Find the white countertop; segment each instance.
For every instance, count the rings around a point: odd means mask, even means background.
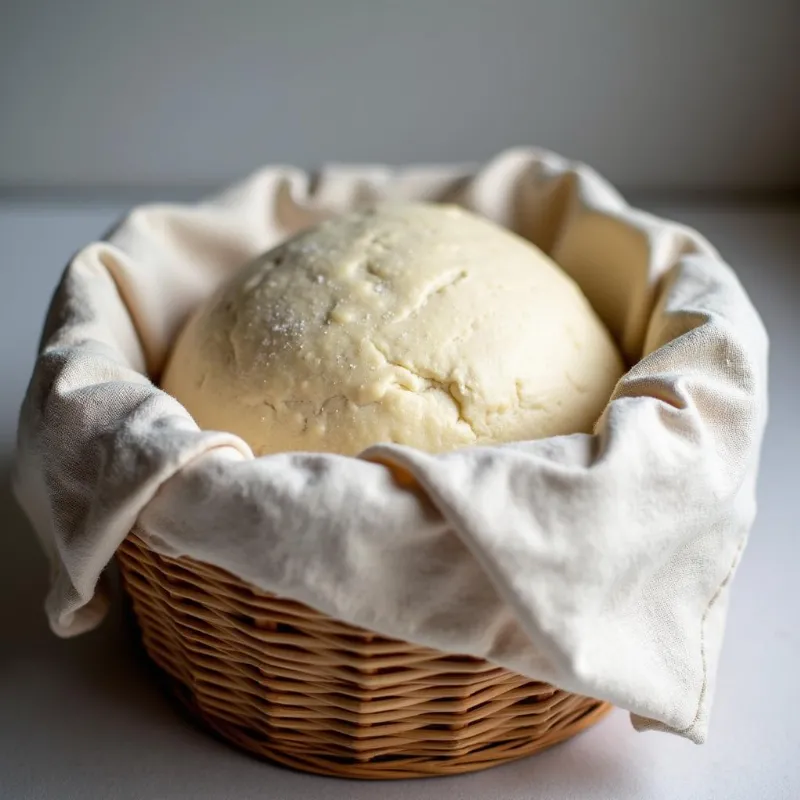
[[[0,504],[0,792],[1,800],[246,800],[265,797],[274,800],[527,800],[573,798],[587,800],[777,800],[800,797],[800,536],[791,498],[800,494],[800,424],[800,210],[649,207],[655,212],[688,223],[704,232],[738,271],[765,320],[772,338],[770,425],[765,443],[759,493],[760,513],[734,584],[709,741],[701,747],[662,733],[635,734],[625,713],[617,711],[585,735],[537,756],[472,776],[379,784],[325,779],[291,772],[245,756],[196,729],[157,686],[118,611],[96,632],[74,640],[60,641],[49,632],[41,609],[47,570],[32,533],[6,489],[18,406],[28,380],[43,314],[64,263],[77,248],[103,233],[123,210],[119,205],[61,203],[0,203],[0,356],[0,468],[4,473]]]

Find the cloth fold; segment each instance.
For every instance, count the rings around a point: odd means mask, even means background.
[[[700,743],[706,735],[729,589],[755,513],[755,481],[767,406],[767,338],[762,323],[732,271],[699,233],[634,209],[592,169],[547,151],[517,148],[478,168],[331,167],[314,177],[292,168],[268,168],[196,206],[154,205],[137,208],[102,242],[91,244],[72,259],[51,305],[40,352],[21,414],[13,484],[49,556],[53,571],[46,607],[53,631],[66,637],[98,625],[107,605],[102,572],[132,528],[162,554],[191,556],[223,568],[244,580],[380,634],[483,658],[571,691],[611,701],[631,712],[635,727],[670,730]],[[578,282],[618,342],[630,366],[591,435],[575,435],[432,455],[393,445],[375,446],[358,458],[300,452],[256,458],[244,442],[225,432],[200,431],[182,405],[155,386],[173,339],[191,310],[243,263],[304,227],[345,210],[384,199],[421,199],[459,203],[527,237],[547,252]]]

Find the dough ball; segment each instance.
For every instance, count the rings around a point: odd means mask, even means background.
[[[394,442],[434,452],[468,446],[591,431],[624,368],[612,339],[575,283],[539,250],[520,237],[457,207],[426,204],[391,204],[342,216],[303,232],[249,264],[192,316],[178,339],[163,378],[163,388],[182,403],[203,429],[228,430],[243,438],[257,455],[298,450],[357,454],[372,444]]]

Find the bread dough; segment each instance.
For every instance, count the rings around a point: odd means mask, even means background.
[[[416,203],[386,205],[336,218],[303,232],[248,265],[193,315],[180,335],[163,376],[162,387],[180,401],[203,429],[227,430],[241,436],[257,454],[299,450],[356,454],[374,443],[394,442],[436,452],[466,446],[591,431],[624,368],[617,347],[578,287],[547,256],[522,238],[458,207]]]

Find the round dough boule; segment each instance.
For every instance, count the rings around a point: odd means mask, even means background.
[[[624,368],[612,339],[575,283],[535,246],[488,221],[456,207],[427,204],[396,204],[348,214],[301,233],[248,265],[193,315],[180,335],[163,376],[162,387],[182,403],[202,429],[229,430],[244,439],[257,455],[296,450],[356,454],[374,443],[395,442],[434,452],[470,445],[522,440],[592,430]]]

